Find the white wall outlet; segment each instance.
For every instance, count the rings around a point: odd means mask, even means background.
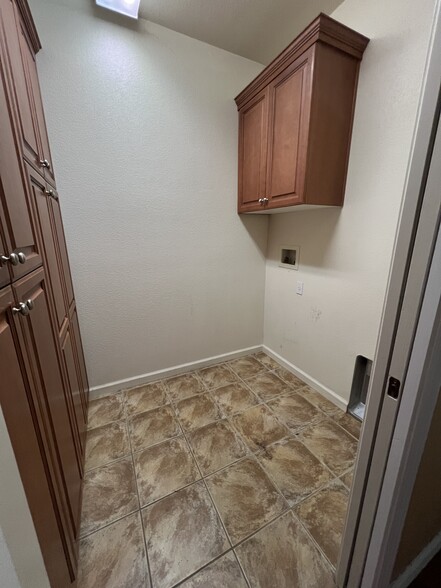
[[[304,285],[305,284],[301,281],[297,281],[296,286],[296,294],[301,296],[302,294],[303,296]]]

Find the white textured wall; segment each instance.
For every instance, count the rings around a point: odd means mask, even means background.
[[[349,397],[355,358],[358,353],[373,359],[378,331],[417,109],[435,0],[369,0],[345,0],[331,16],[371,38],[361,65],[345,201],[342,210],[320,210],[274,215],[270,219],[265,302],[264,343],[284,358],[345,399]],[[301,245],[299,271],[287,271],[276,266],[281,244]],[[304,296],[296,296],[295,289],[297,279],[304,281]]]
[[[38,67],[63,214],[90,382],[95,386],[259,344],[263,337],[263,309],[267,218],[239,218],[236,213],[237,153],[237,114],[233,97],[262,69],[260,65],[146,21],[134,22],[94,9],[91,1],[75,0],[53,3],[42,0],[32,0],[30,4],[44,48],[38,56]]]

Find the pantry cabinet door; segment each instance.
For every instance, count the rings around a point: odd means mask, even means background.
[[[12,106],[6,95],[6,75],[4,64],[0,59],[0,199],[2,206],[1,222],[3,231],[0,254],[10,258],[11,254],[20,255],[20,262],[2,261],[0,266],[7,266],[10,270],[12,279],[16,279],[34,269],[42,264],[42,258],[38,242],[36,230],[32,217],[30,200],[21,159],[18,155],[19,151],[12,124],[13,112]],[[0,3],[2,7],[10,1]],[[0,58],[3,50],[0,46]]]
[[[264,205],[262,201],[265,196],[267,148],[268,114],[268,89],[265,89],[243,107],[239,112],[239,181],[238,185],[239,197],[239,203],[238,208],[239,212],[253,211],[262,209]]]
[[[292,205],[302,203],[304,196],[305,175],[306,169],[310,106],[311,100],[311,73],[312,53],[310,49],[296,60],[271,83],[269,89],[269,130],[267,180],[267,196],[269,200],[268,208]]]
[[[38,417],[39,407],[35,405],[36,391],[31,378],[27,378],[22,366],[27,364],[26,356],[22,351],[19,338],[20,322],[26,321],[28,317],[14,317],[13,310],[16,305],[11,287],[0,290],[0,358],[2,378],[0,389],[0,398],[2,410],[32,517],[46,568],[53,588],[66,588],[74,578],[74,569],[72,555],[65,547],[68,543],[68,538],[65,534],[65,524],[62,505],[60,501],[49,450]]]
[[[74,537],[78,537],[82,470],[81,457],[77,451],[75,435],[75,423],[70,408],[70,401],[67,390],[63,384],[62,369],[62,360],[58,352],[58,335],[52,328],[47,278],[42,268],[13,284],[14,295],[17,301],[31,301],[32,309],[27,316],[20,316],[26,344],[32,363],[33,372],[40,374],[41,386],[39,393],[40,400],[46,408],[50,429],[56,444],[59,468],[62,474],[64,490],[68,508],[70,521]]]

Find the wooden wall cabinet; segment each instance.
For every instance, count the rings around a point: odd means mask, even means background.
[[[236,97],[239,116],[238,212],[269,213],[273,211],[291,210],[313,206],[342,206],[344,194],[359,66],[368,39],[322,14]]]
[[[58,194],[53,171],[35,60],[40,44],[26,0],[0,0],[0,336],[1,404],[52,588],[75,586],[87,415],[88,385]]]

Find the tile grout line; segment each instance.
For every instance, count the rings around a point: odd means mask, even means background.
[[[144,544],[144,550],[147,566],[147,570],[149,582],[151,588],[154,586],[149,557],[143,518],[142,514],[141,503],[138,485],[138,480],[134,457],[133,450],[131,435],[130,436],[129,421],[126,400],[126,394],[124,394],[123,399],[125,411],[126,423],[129,446],[131,453],[131,457],[136,489],[139,507],[139,520],[141,527],[141,531]]]
[[[336,567],[332,564],[327,556],[321,547],[312,535],[308,529],[300,518],[296,513],[292,511],[293,515],[300,525],[311,542],[318,551],[321,557],[325,562],[329,566],[330,566],[333,577],[335,576]]]

